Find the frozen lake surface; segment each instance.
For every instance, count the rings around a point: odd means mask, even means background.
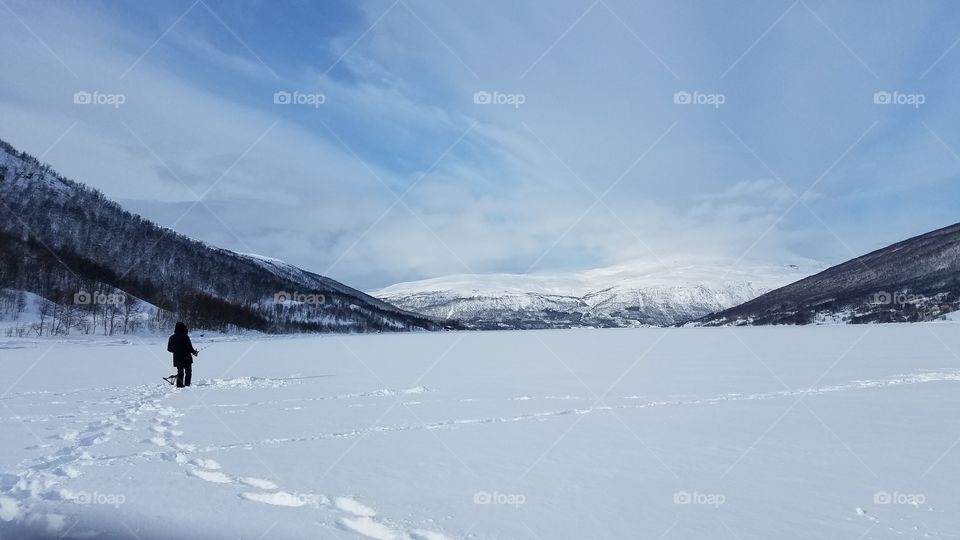
[[[0,345],[0,538],[153,538],[618,539],[959,538],[960,529],[960,324],[751,328],[593,330],[262,338],[215,342],[196,359],[193,388],[177,391],[160,379],[173,372],[164,339],[41,341],[6,339]]]

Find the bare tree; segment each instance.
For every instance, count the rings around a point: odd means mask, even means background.
[[[54,305],[50,302],[41,299],[39,309],[39,322],[35,327],[38,337],[42,337],[45,322],[52,314]]]
[[[123,334],[131,333],[136,331],[137,323],[142,312],[142,305],[136,298],[128,293],[124,293],[123,312],[122,322],[123,326]]]

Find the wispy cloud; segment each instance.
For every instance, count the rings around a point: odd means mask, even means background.
[[[715,253],[735,258],[749,247],[755,257],[795,254],[831,261],[848,257],[846,245],[863,248],[945,224],[956,215],[958,197],[940,197],[960,166],[947,149],[960,147],[949,121],[957,111],[951,32],[960,16],[925,5],[881,5],[866,14],[845,5],[761,4],[750,9],[652,2],[588,1],[495,3],[370,0],[365,2],[292,5],[208,3],[93,5],[9,1],[18,18],[0,16],[0,66],[6,77],[0,92],[0,137],[38,155],[58,141],[45,159],[67,174],[128,202],[144,213],[196,237],[231,248],[261,251],[365,287],[453,272],[545,270],[592,267],[657,254]],[[78,91],[124,94],[122,107],[76,106],[71,96]],[[302,103],[274,104],[275,92],[307,97]],[[212,187],[203,204],[183,216],[194,195]],[[816,189],[791,211],[792,193],[802,193],[816,181]],[[898,95],[924,95],[922,106],[895,102]],[[878,127],[836,161],[873,122]],[[875,103],[876,92],[890,92],[894,103]],[[590,206],[612,185],[602,204]]]

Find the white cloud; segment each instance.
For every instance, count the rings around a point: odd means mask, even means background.
[[[80,78],[76,78],[13,18],[0,19],[0,69],[9,83],[0,88],[0,137],[39,155],[71,128],[45,159],[66,174],[128,201],[168,225],[176,221],[196,194],[211,189],[205,201],[217,217],[200,205],[177,225],[183,232],[228,247],[276,256],[365,288],[452,272],[516,271],[599,266],[633,258],[693,253],[779,257],[795,249],[812,258],[848,256],[821,247],[836,240],[802,205],[781,219],[797,194],[818,183],[804,199],[849,246],[869,246],[878,239],[859,221],[861,196],[893,204],[887,195],[937,187],[930,179],[955,178],[957,163],[917,120],[924,118],[940,134],[951,128],[936,120],[957,107],[945,99],[942,69],[927,78],[928,104],[918,111],[880,109],[869,101],[876,88],[918,85],[914,66],[931,12],[885,7],[907,24],[881,36],[845,7],[816,6],[818,13],[883,80],[879,81],[801,5],[721,79],[722,75],[786,7],[769,5],[730,19],[729,8],[608,1],[597,5],[571,28],[592,2],[526,3],[457,2],[363,2],[367,26],[344,28],[340,34],[307,37],[330,45],[330,58],[346,54],[330,74],[329,63],[305,57],[277,59],[274,76],[240,45],[221,47],[233,37],[204,13],[190,14],[121,79],[156,37],[124,24],[122,16],[67,4],[45,5],[14,2],[10,4]],[[83,89],[125,93],[128,101],[117,110],[74,106],[71,95]],[[273,90],[323,92],[324,110],[272,106]],[[728,99],[721,108],[673,105],[672,94],[682,89],[724,93]],[[472,98],[477,91],[524,94],[523,106],[476,105]],[[952,209],[945,205],[912,224],[931,229]],[[930,63],[950,44],[926,43]],[[857,145],[853,144],[874,121],[882,124]],[[392,196],[410,189],[401,205]],[[163,31],[179,12],[156,26]]]

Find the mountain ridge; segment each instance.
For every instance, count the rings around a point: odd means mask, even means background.
[[[0,249],[0,288],[31,292],[66,307],[76,303],[75,295],[82,291],[124,292],[160,308],[168,318],[182,318],[193,325],[213,329],[233,327],[272,332],[317,331],[365,331],[438,329],[436,322],[427,317],[406,311],[324,276],[278,261],[274,262],[212,246],[133,214],[95,189],[57,174],[50,166],[0,140]],[[282,295],[302,294],[311,298],[310,303],[288,298]],[[94,309],[88,306],[74,306],[79,314]]]
[[[456,319],[471,329],[504,329],[596,327],[666,326],[692,320],[753,298],[779,286],[810,274],[822,264],[806,260],[780,265],[751,262],[746,267],[738,261],[681,258],[668,261],[638,261],[585,271],[556,274],[510,274],[454,275],[392,285],[370,293],[394,304],[441,319]]]
[[[729,325],[804,324],[828,320],[856,323],[879,322],[913,322],[937,319],[960,308],[960,222],[900,241],[837,265],[804,279],[772,291],[743,304],[702,318],[695,323],[710,326]]]

